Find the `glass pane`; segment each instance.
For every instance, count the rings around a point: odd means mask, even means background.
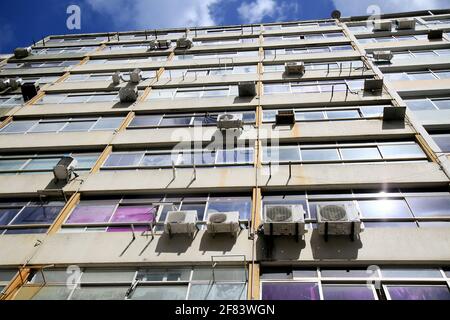
[[[108,222],[115,208],[115,205],[83,205],[81,204],[76,207],[71,214],[65,223],[71,224],[69,223],[95,223],[95,222],[99,223]]]
[[[217,163],[249,163],[253,161],[253,150],[251,149],[239,149],[235,150],[218,150],[217,153],[218,154],[217,159]]]
[[[71,122],[66,125],[62,130],[63,132],[76,131],[88,131],[92,126],[95,122],[94,120],[92,121],[81,121]]]
[[[103,287],[95,286],[90,287],[80,287],[75,289],[71,297],[71,300],[121,300],[125,298],[127,290],[128,290],[129,286],[107,286]]]
[[[71,291],[71,289],[70,289],[65,286],[45,286],[40,289],[32,298],[32,300],[67,300]]]
[[[431,136],[435,143],[438,145],[442,152],[445,152],[450,153],[450,134],[433,134]]]
[[[114,222],[149,222],[154,221],[156,215],[156,211],[157,207],[151,206],[121,206],[115,212],[111,221]]]
[[[290,282],[272,283],[262,282],[262,300],[320,300],[318,284],[314,282]]]
[[[440,100],[433,100],[433,102],[437,107],[438,109],[443,110],[449,110],[450,108],[450,99],[442,99]]]
[[[359,285],[361,284],[347,285],[327,284],[323,284],[322,287],[324,300],[375,300],[374,291],[365,284]]]
[[[26,160],[0,160],[0,171],[9,171],[18,170],[28,161]]]
[[[163,117],[162,122],[161,120],[160,126],[185,126],[190,124],[192,118],[191,116],[187,116],[185,117]]]
[[[157,269],[140,269],[136,278],[140,281],[188,281],[190,277],[191,269],[163,269],[165,270]]]
[[[414,111],[429,110],[436,110],[436,108],[430,100],[426,99],[420,99],[416,100],[405,100],[405,102],[408,108]]]
[[[325,278],[366,278],[371,276],[372,275],[372,271],[368,270],[367,268],[361,269],[327,269],[321,268],[321,276]]]
[[[238,211],[240,219],[245,220],[249,218],[251,210],[251,200],[232,199],[231,201],[210,201],[208,207],[208,213],[221,212],[227,212]]]
[[[127,282],[131,283],[134,279],[135,271],[120,270],[102,270],[88,269],[83,272],[80,282],[84,283],[93,282]]]
[[[138,165],[140,161],[143,156],[143,153],[112,153],[108,158],[103,166],[106,167],[110,167],[119,166],[117,167],[126,166],[134,166]]]
[[[204,217],[204,215],[206,204],[189,204],[185,203],[181,206],[181,210],[193,210],[197,211],[198,220],[202,221]]]
[[[204,267],[204,268],[200,267],[196,267],[194,270],[192,280],[195,281],[199,280],[208,281],[215,279],[217,281],[240,281],[244,282],[247,280],[246,275],[246,271],[244,268],[228,267],[218,267],[214,268],[214,276],[213,273],[213,269]]]
[[[13,121],[8,125],[2,129],[1,128],[1,133],[22,133],[28,131],[33,125],[37,123],[37,121]]]
[[[173,286],[175,285],[165,286],[160,285],[156,286],[138,286],[129,297],[130,299],[135,300],[185,300],[187,292],[187,285],[179,285]]]
[[[381,159],[381,155],[376,147],[369,147],[365,148],[340,148],[341,153],[343,160],[366,160]]]
[[[0,209],[0,225],[8,225],[9,223],[16,215],[20,210],[21,209],[9,208],[3,208],[5,209]]]
[[[326,113],[329,119],[346,119],[359,118],[360,116],[358,111],[356,110],[343,110],[341,111],[327,111]]]
[[[145,155],[141,163],[142,166],[156,166],[154,167],[163,166],[170,166],[172,165],[172,161],[176,164],[177,162],[178,154],[148,154],[146,155]]]
[[[340,158],[336,149],[312,149],[308,150],[301,150],[301,154],[303,161],[327,161],[340,160]]]
[[[112,94],[105,94],[91,95],[93,96],[89,97],[88,102],[92,103],[93,102],[107,102],[114,101],[117,96],[116,92]]]
[[[363,218],[412,218],[411,213],[405,201],[403,200],[387,200],[383,199],[381,200],[359,200],[358,203],[360,207]]]
[[[118,128],[121,124],[123,120],[123,118],[100,118],[97,123],[94,125],[93,130],[113,130]]]
[[[406,201],[407,201],[413,213],[417,217],[435,217],[450,216],[450,194],[445,196],[413,197],[406,197]]]
[[[189,295],[189,299],[194,300],[246,300],[246,283],[234,284],[217,284],[192,284],[190,290]]]
[[[77,163],[76,168],[81,169],[91,169],[97,160],[99,155],[73,155],[73,156],[77,161]]]
[[[450,293],[446,285],[428,285],[387,285],[386,287],[392,300],[450,300]]]
[[[263,159],[264,162],[268,162],[291,161],[300,161],[300,149],[296,146],[292,146],[294,147],[268,147],[264,148]]]
[[[295,119],[296,121],[309,120],[321,120],[325,118],[324,113],[322,112],[295,112]]]
[[[22,169],[31,170],[53,170],[53,167],[59,162],[60,158],[50,158],[46,159],[33,159]]]
[[[422,150],[418,145],[414,144],[400,144],[396,145],[380,145],[379,148],[382,155],[384,159],[396,159],[417,158],[425,158],[426,156]]]
[[[161,116],[157,115],[150,115],[146,116],[136,116],[131,122],[129,126],[130,127],[156,126],[159,122],[161,118]]]
[[[64,122],[56,122],[52,123],[40,123],[30,130],[30,132],[55,132],[61,129],[66,123]]]
[[[29,224],[51,224],[59,213],[63,206],[43,206],[35,207],[31,206],[29,207],[25,207],[14,220],[12,224],[16,225]]]
[[[381,270],[382,276],[386,278],[442,278],[442,276],[439,269],[435,268],[393,268],[383,267]]]

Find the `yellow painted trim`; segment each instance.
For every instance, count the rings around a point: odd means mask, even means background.
[[[252,263],[250,264],[249,265],[249,278],[247,295],[247,299],[250,300],[260,300],[260,265],[257,263]]]
[[[123,121],[118,130],[118,132],[124,131],[135,116],[135,113],[130,111]]]
[[[37,101],[39,101],[44,95],[45,97],[45,92],[40,90],[37,95],[28,101],[26,102],[24,106],[34,105]]]
[[[0,129],[4,127],[8,124],[13,121],[13,117],[12,116],[8,116],[7,118],[3,120],[0,124]]]
[[[65,73],[53,83],[57,84],[55,83],[60,83],[67,79],[70,75],[70,72],[67,72]]]
[[[50,227],[47,233],[48,234],[54,234],[58,231],[68,215],[79,202],[80,198],[80,193],[74,193],[69,199],[64,206],[60,212],[58,216]]]
[[[422,148],[426,154],[429,159],[430,160],[436,163],[439,163],[437,156],[435,154],[424,138],[419,134],[416,134],[415,136],[416,140],[418,143]]]
[[[28,268],[20,268],[18,272],[5,289],[4,291],[4,295],[0,296],[0,300],[12,300],[17,292],[22,286],[26,281],[26,280],[30,274],[31,270]]]
[[[151,87],[147,87],[144,91],[142,95],[139,97],[138,102],[142,102],[146,100],[146,99],[150,93],[152,88]]]
[[[97,160],[95,164],[92,168],[90,172],[91,173],[95,173],[99,171],[103,163],[110,154],[111,154],[112,150],[112,146],[107,146]]]

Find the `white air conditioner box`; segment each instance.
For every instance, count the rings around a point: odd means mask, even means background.
[[[305,72],[305,66],[303,62],[286,62],[285,65],[285,71],[286,75],[293,75],[302,76]]]
[[[164,224],[164,231],[170,235],[173,234],[188,234],[193,235],[197,230],[196,222],[197,222],[197,210],[188,210],[184,211],[168,211]]]
[[[136,69],[132,71],[129,76],[130,78],[130,82],[133,83],[137,84],[138,83],[142,80],[143,74],[143,73],[140,69]]]
[[[230,212],[217,212],[208,214],[207,231],[210,233],[232,233],[236,234],[240,231],[239,218],[239,211],[234,211]]]
[[[416,22],[414,18],[401,18],[403,19],[398,19],[396,22],[396,29],[398,30],[415,29],[415,24]]]
[[[305,229],[304,216],[305,212],[302,205],[275,205],[264,205],[264,235],[302,235],[305,233]]]
[[[217,128],[221,130],[232,129],[239,129],[243,127],[243,114],[235,113],[226,113],[222,114],[217,115]]]
[[[159,49],[166,49],[170,48],[171,44],[171,41],[170,40],[166,40],[160,39],[162,40],[156,40],[156,44]]]
[[[185,38],[181,38],[177,39],[176,46],[177,49],[190,49],[193,45],[193,43],[191,39],[187,38],[183,37]]]
[[[326,235],[355,235],[361,233],[361,223],[358,211],[354,204],[348,203],[342,204],[330,203],[317,205],[317,217],[319,234]]]
[[[128,86],[120,88],[119,93],[120,102],[125,103],[131,103],[136,101],[138,97],[138,90],[136,86]]]
[[[393,53],[390,51],[374,51],[372,54],[374,60],[379,61],[391,61],[393,57]]]
[[[69,181],[71,177],[73,172],[75,171],[75,167],[77,166],[77,160],[69,156],[65,157],[62,157],[53,169],[53,173],[56,180],[59,181]]]
[[[391,31],[392,27],[392,22],[390,21],[375,21],[373,22],[374,28],[373,26],[373,31]]]

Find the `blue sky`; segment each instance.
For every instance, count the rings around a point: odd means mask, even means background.
[[[31,45],[33,40],[38,40],[47,35],[54,34],[60,34],[136,30],[172,27],[219,25],[313,19],[329,17],[331,11],[337,8],[342,12],[343,16],[370,14],[374,4],[380,8],[381,13],[396,12],[406,10],[417,10],[443,8],[450,8],[450,0],[133,0],[41,0],[37,1],[25,0],[16,0],[12,1],[0,1],[0,53],[12,52],[15,47]],[[66,26],[67,15],[66,8],[73,3],[81,8],[81,30],[68,30]]]

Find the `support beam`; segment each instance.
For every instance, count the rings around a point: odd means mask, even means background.
[[[60,228],[63,223],[66,219],[69,214],[75,207],[79,202],[80,198],[80,193],[74,193],[69,199],[64,206],[58,216],[50,227],[47,233],[48,234],[55,234]]]
[[[27,280],[30,274],[31,270],[28,268],[20,268],[16,275],[15,276],[4,290],[4,295],[0,296],[0,300],[12,300],[17,292]]]
[[[125,118],[122,122],[117,131],[120,132],[125,131],[125,130],[130,123],[133,119],[135,117],[135,113],[133,112],[129,112]]]
[[[249,266],[249,278],[247,294],[247,299],[250,300],[260,300],[260,265],[257,263],[250,263]]]
[[[92,168],[90,172],[91,173],[95,173],[99,171],[100,169],[100,168],[106,159],[112,152],[112,145],[111,147],[110,145],[106,147],[100,156],[97,160],[95,164]]]

